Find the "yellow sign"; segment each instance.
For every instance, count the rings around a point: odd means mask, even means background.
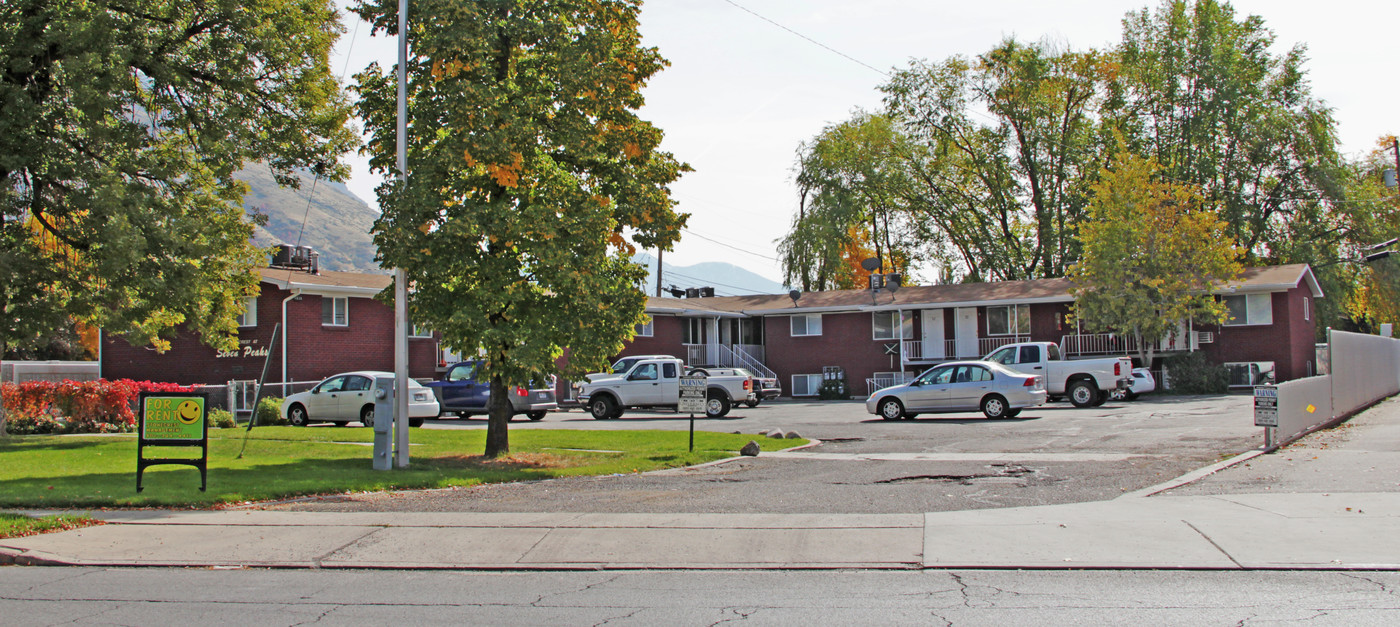
[[[148,396],[143,399],[143,416],[141,437],[150,440],[202,440],[205,434],[204,423],[206,416],[205,398],[201,396]]]
[[[1308,413],[1315,413],[1316,409],[1315,405],[1309,404],[1305,408]]]

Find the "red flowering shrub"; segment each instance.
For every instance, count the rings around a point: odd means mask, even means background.
[[[141,391],[172,392],[191,392],[199,387],[125,379],[112,381],[101,380],[80,382],[69,380],[59,382],[35,381],[18,384],[0,384],[0,389],[8,419],[7,429],[15,434],[34,433],[108,433],[130,431],[136,426],[136,407]]]

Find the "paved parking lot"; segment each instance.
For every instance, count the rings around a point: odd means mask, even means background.
[[[333,511],[619,512],[654,513],[910,513],[1098,501],[1154,485],[1262,444],[1262,429],[1253,426],[1250,396],[1234,395],[1206,397],[1150,397],[1085,410],[1061,402],[1026,411],[1015,419],[988,420],[977,414],[947,414],[891,423],[866,413],[861,402],[786,402],[737,409],[722,420],[695,420],[697,430],[752,433],[776,427],[823,440],[821,445],[793,453],[767,454],[700,468],[636,475],[577,478],[450,490],[348,496],[275,506],[286,509]],[[682,431],[689,427],[689,417],[669,412],[630,412],[620,420],[599,421],[578,410],[552,413],[539,423],[516,419],[511,429],[648,429]],[[484,429],[487,421],[480,419],[430,421],[429,429]]]

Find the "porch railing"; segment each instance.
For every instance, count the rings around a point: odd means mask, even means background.
[[[867,378],[866,381],[868,390],[867,396],[873,395],[874,392],[882,388],[908,383],[914,376],[907,373],[891,373],[893,374]]]
[[[1030,335],[1015,335],[977,338],[975,352],[966,350],[972,345],[961,346],[956,339],[943,340],[943,350],[941,356],[926,354],[924,349],[927,343],[921,340],[904,340],[902,348],[905,361],[933,361],[963,359],[978,359],[985,355],[1002,346],[1013,343],[1031,341]]]
[[[777,378],[777,374],[763,363],[760,358],[749,351],[750,346],[740,345],[735,344],[732,351],[737,363],[742,367],[747,368],[762,377],[769,378]],[[759,350],[763,349],[760,345]]]
[[[1098,334],[1083,334],[1065,335],[1060,344],[1062,353],[1066,356],[1106,355],[1132,353],[1139,351],[1139,340],[1134,336],[1118,334],[1102,333]],[[1210,332],[1196,331],[1198,332],[1178,334],[1174,337],[1170,334],[1156,342],[1155,350],[1161,352],[1197,350],[1200,344],[1207,344],[1213,342],[1215,336]]]

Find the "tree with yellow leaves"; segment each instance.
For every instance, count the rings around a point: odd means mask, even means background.
[[[657,149],[663,133],[637,116],[643,83],[666,64],[655,48],[642,48],[638,31],[639,2],[632,0],[432,0],[415,3],[409,18],[407,183],[399,184],[395,168],[396,86],[394,75],[373,67],[356,77],[360,111],[370,134],[371,166],[387,175],[377,192],[383,212],[373,231],[382,266],[404,269],[410,283],[411,319],[441,332],[445,344],[470,354],[482,349],[492,390],[485,455],[493,457],[509,453],[507,387],[549,374],[572,376],[602,369],[643,319],[646,296],[636,287],[646,270],[628,261],[636,246],[670,248],[686,218],[674,211],[668,187],[687,167]],[[385,33],[397,35],[396,0],[363,1],[354,10]],[[567,348],[567,364],[558,365]]]
[[[1183,320],[1219,325],[1228,316],[1223,304],[1214,299],[1210,287],[1236,278],[1241,270],[1236,245],[1226,234],[1227,225],[1192,186],[1158,179],[1162,167],[1155,162],[1122,150],[1092,185],[1086,220],[1081,226],[1082,258],[1069,269],[1068,276],[1074,285],[1073,315],[1096,328],[1114,330],[1138,339],[1140,363],[1150,368],[1156,341],[1175,331]]]

